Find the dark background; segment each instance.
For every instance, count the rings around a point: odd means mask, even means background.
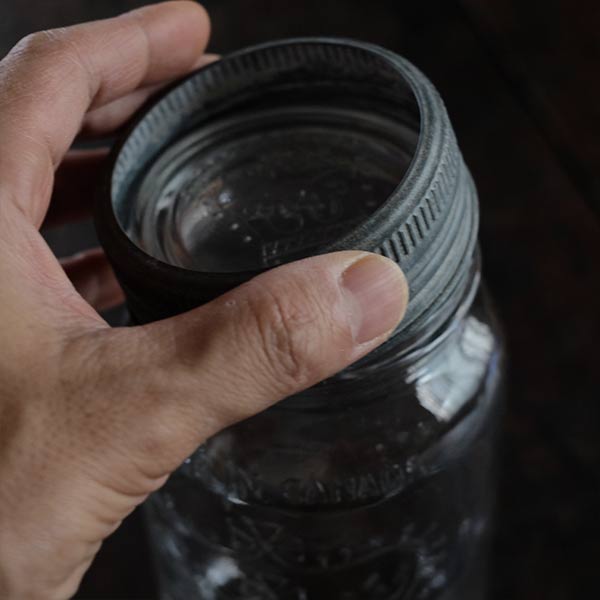
[[[482,211],[481,235],[485,274],[507,332],[511,364],[507,416],[505,420],[493,583],[495,600],[569,600],[596,597],[600,551],[600,349],[600,229],[597,218],[600,205],[600,3],[595,0],[424,0],[418,1],[317,0],[207,0],[213,21],[212,51],[222,53],[258,41],[295,35],[328,34],[354,37],[382,44],[406,56],[430,76],[446,101],[463,152],[478,185]],[[154,598],[154,584],[140,517],[135,513],[105,544],[81,588],[80,598]],[[0,0],[0,55],[29,31],[109,16],[144,3],[131,0]],[[91,226],[48,232],[47,238],[60,255],[95,243]]]

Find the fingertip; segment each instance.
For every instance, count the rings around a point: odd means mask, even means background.
[[[181,75],[193,68],[203,54],[209,40],[211,27],[210,20],[207,10],[200,4],[191,0],[173,0],[136,9],[126,14],[140,22],[147,36],[151,52],[152,68],[148,70],[148,76],[144,83],[149,84],[160,82],[167,78]],[[160,50],[153,54],[152,49]]]
[[[349,322],[356,346],[356,352],[360,355],[383,342],[397,327],[405,315],[409,298],[409,287],[405,276],[400,266],[394,261],[380,254],[364,251],[341,251],[312,257],[288,264],[271,271],[269,277],[277,279],[285,278],[291,280],[300,277],[305,283],[305,287],[314,287],[316,295],[322,298],[331,298],[340,292],[343,298],[341,319]],[[337,291],[333,293],[334,285]]]
[[[202,20],[206,26],[210,27],[210,17],[205,7],[200,3],[194,0],[169,0],[152,4],[136,8],[125,14],[136,14],[149,15],[153,17],[159,14],[164,16],[165,10],[173,14],[177,11],[183,16],[187,18],[194,18]]]

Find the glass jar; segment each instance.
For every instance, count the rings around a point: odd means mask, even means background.
[[[484,599],[487,549],[494,490],[494,452],[501,353],[495,322],[475,274],[470,289],[448,322],[412,346],[389,343],[378,354],[323,383],[213,437],[189,459],[149,501],[149,521],[166,600],[197,598],[209,600],[363,600],[419,599],[476,600]]]
[[[384,345],[334,377],[214,436],[198,449],[147,503],[148,519],[164,600],[483,600],[485,593],[487,547],[494,491],[494,447],[498,420],[502,346],[490,305],[480,283],[476,191],[457,146],[444,106],[430,82],[411,64],[382,48],[347,40],[305,39],[272,43],[236,53],[190,76],[145,113],[114,152],[112,173],[98,206],[97,231],[126,293],[133,320],[144,323],[190,309],[276,264],[311,254],[352,247],[378,252],[402,264],[412,294],[404,321]]]

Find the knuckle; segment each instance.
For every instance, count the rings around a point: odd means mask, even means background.
[[[42,56],[59,51],[63,51],[66,45],[65,40],[65,29],[52,29],[48,30],[38,31],[30,34],[23,38],[17,46],[18,53],[21,55],[27,55]]]
[[[34,32],[23,38],[16,48],[16,53],[19,58],[26,61],[44,61],[44,68],[46,72],[46,78],[49,82],[55,76],[62,81],[64,76],[79,75],[89,76],[90,68],[80,47],[82,39],[81,34],[74,29],[62,28]]]
[[[296,294],[280,292],[263,286],[258,294],[250,294],[248,298],[248,312],[251,324],[250,336],[259,349],[258,357],[261,361],[261,366],[266,369],[277,389],[283,393],[289,393],[305,386],[314,379],[317,366],[311,355],[309,341],[315,330],[313,326],[318,318],[312,301],[306,293],[295,290]]]

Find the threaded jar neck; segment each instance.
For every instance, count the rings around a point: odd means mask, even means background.
[[[473,182],[461,156],[443,102],[428,79],[402,57],[374,45],[344,39],[310,38],[279,41],[243,50],[197,71],[171,90],[139,119],[113,155],[113,171],[98,205],[97,231],[126,293],[132,316],[138,324],[167,317],[193,308],[281,262],[336,250],[359,249],[376,252],[398,261],[407,276],[411,297],[406,315],[394,338],[408,342],[468,287],[478,227],[477,200]]]

